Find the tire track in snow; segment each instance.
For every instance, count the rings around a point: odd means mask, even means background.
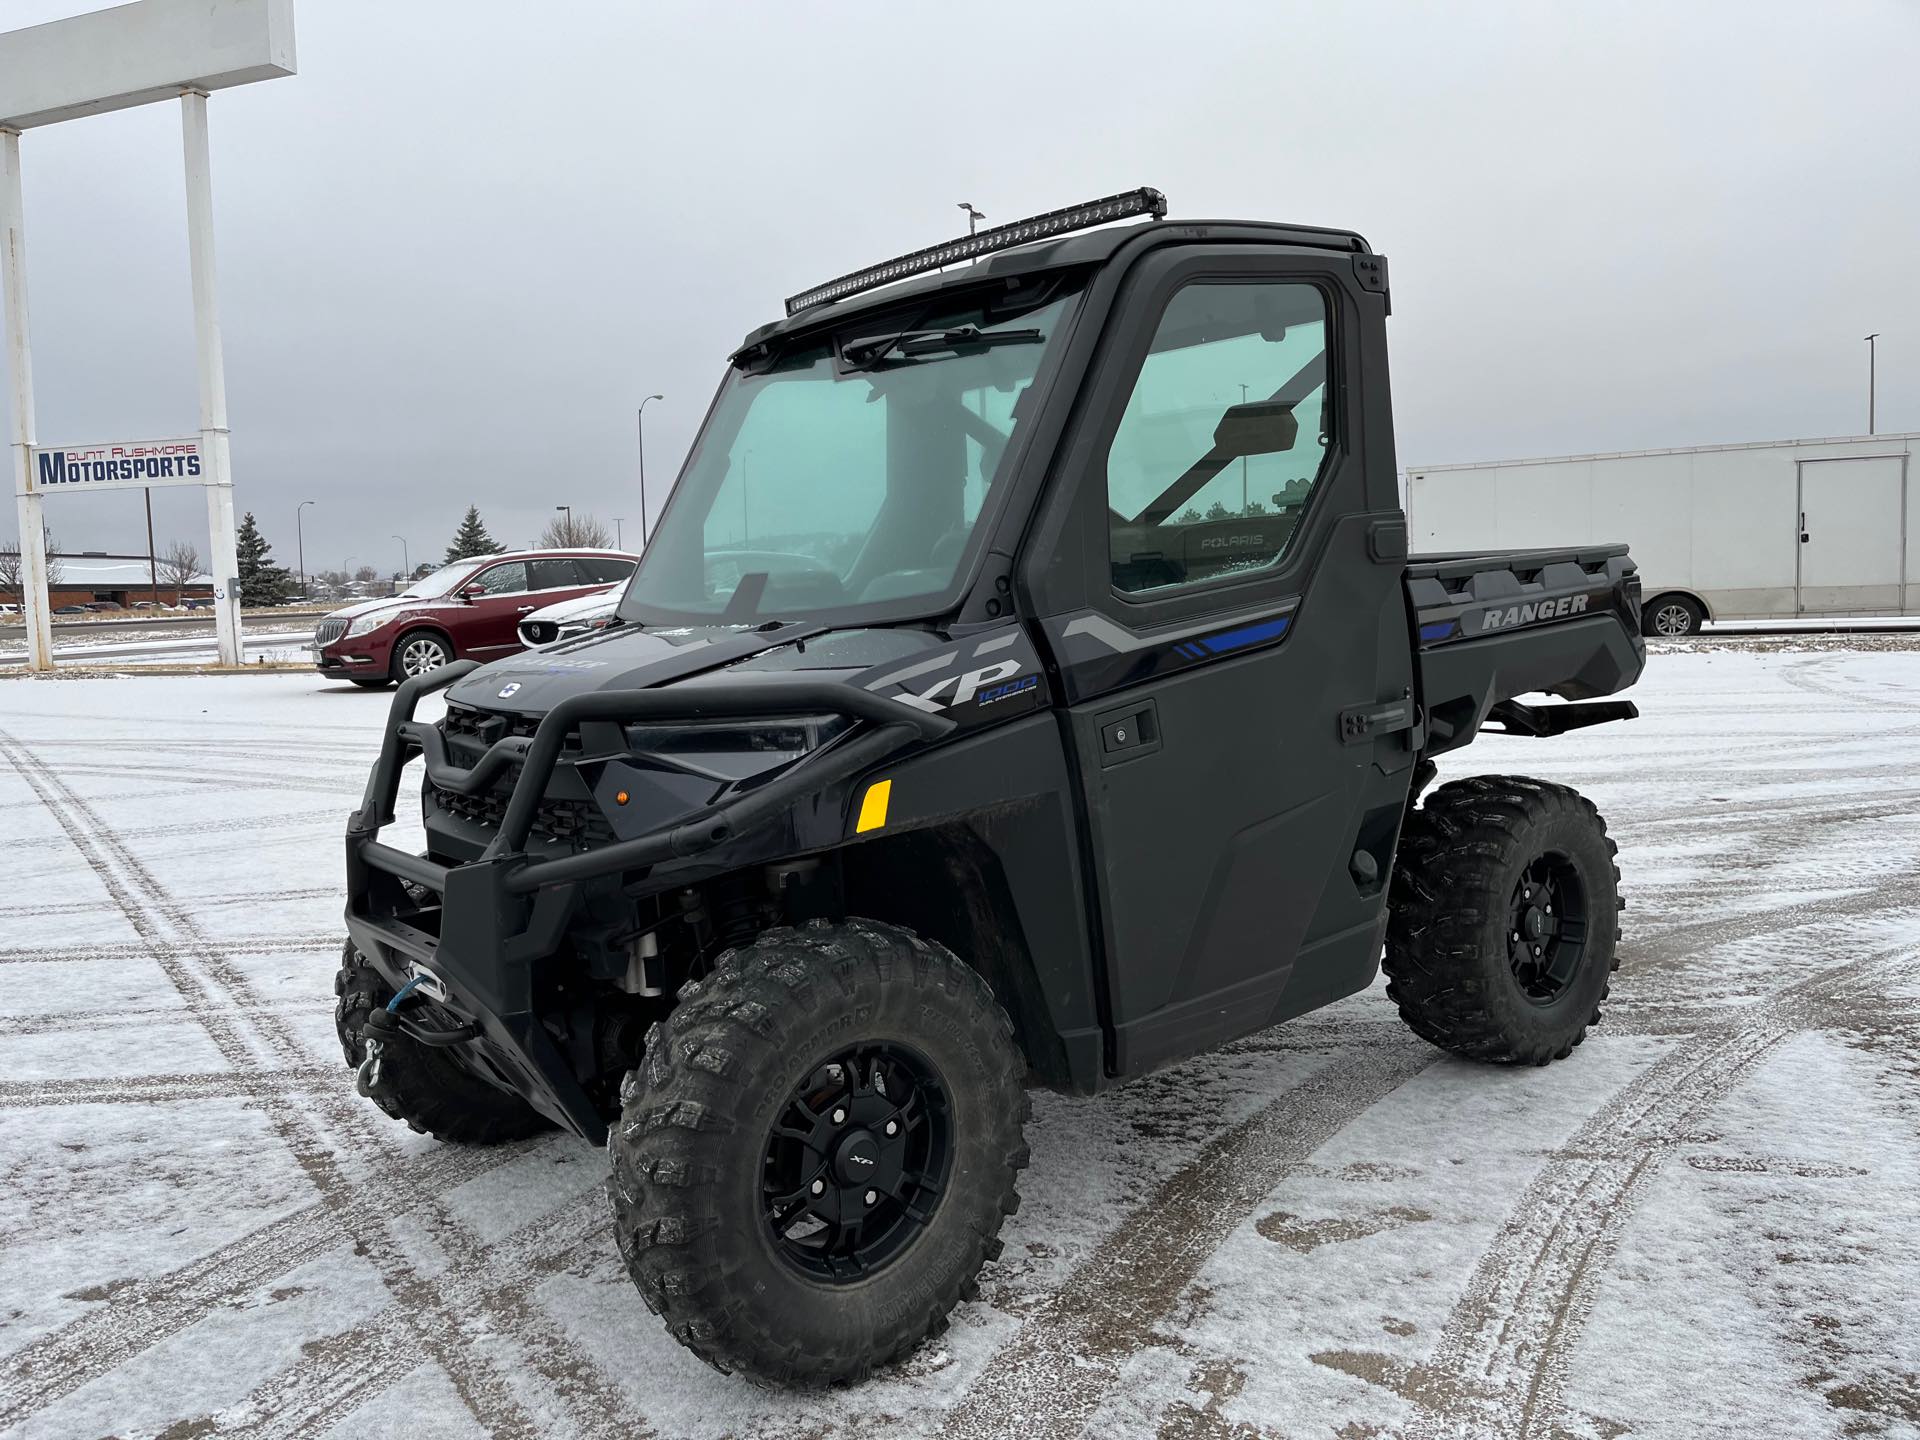
[[[241,1012],[218,1001],[258,999],[225,958],[205,946],[194,967],[168,937],[159,918],[180,918],[181,908],[81,798],[7,732],[0,729],[0,758],[5,758],[51,814],[107,892],[234,1073],[233,1084],[265,1109],[270,1127],[331,1208],[351,1216],[353,1190],[326,1135],[269,1082],[259,1083],[265,1063],[238,1022]],[[36,1370],[35,1346],[11,1364],[10,1371],[25,1382],[0,1412],[0,1426],[29,1414],[168,1336],[158,1326],[142,1325],[136,1334],[122,1334],[135,1348],[90,1347],[70,1364],[51,1373]],[[312,1061],[288,1030],[256,1020],[249,1028],[285,1069],[309,1069]],[[354,1235],[355,1244],[390,1260],[396,1272],[412,1271],[405,1258],[369,1218]],[[129,883],[138,884],[162,915],[156,917]],[[110,847],[127,868],[124,876],[104,852]],[[181,928],[190,935],[199,929],[189,918]],[[356,1124],[341,1139],[350,1143],[355,1137]],[[182,1315],[183,1324],[198,1316]]]
[[[323,1092],[309,1097],[332,1123],[333,1142],[308,1111],[270,1083],[250,1096],[266,1113],[269,1125],[332,1209],[359,1222],[351,1234],[356,1250],[366,1255],[395,1301],[407,1312],[410,1331],[446,1373],[475,1417],[501,1434],[537,1435],[539,1428],[509,1389],[509,1373],[461,1341],[458,1318],[444,1309],[437,1286],[421,1277],[383,1216],[351,1208],[356,1187],[340,1163],[343,1150],[375,1173],[360,1182],[390,1197],[386,1182],[416,1197],[435,1225],[456,1268],[484,1257],[484,1247],[446,1212],[439,1195],[419,1190],[419,1175],[374,1135],[359,1100]],[[249,981],[211,944],[189,960],[164,932],[167,927],[188,938],[205,938],[197,923],[81,796],[5,731],[0,729],[0,751],[56,820],[118,905],[230,1065],[242,1072],[265,1068],[231,1009],[195,1003],[195,999],[241,1001],[251,1010],[249,1028],[285,1070],[311,1065],[311,1058],[278,1016],[262,1014]],[[0,1409],[0,1426],[31,1413],[131,1357],[90,1349],[72,1367],[52,1375],[33,1375],[31,1360],[9,1367],[45,1383]],[[517,1344],[531,1355],[571,1351],[564,1336],[552,1327],[529,1325]],[[140,1329],[134,1354],[167,1337],[150,1325]]]
[[[412,1319],[403,1308],[390,1306],[364,1323],[304,1342],[298,1362],[261,1382],[242,1400],[213,1418],[218,1434],[233,1426],[260,1440],[320,1435],[379,1398],[413,1373],[393,1362],[412,1343]],[[543,1280],[598,1250],[610,1251],[610,1218],[600,1185],[594,1184],[539,1219],[494,1243],[478,1263],[454,1268],[435,1280],[444,1305],[455,1317],[464,1317],[465,1344],[509,1342],[552,1324],[530,1292]],[[633,1414],[623,1390],[575,1350],[548,1348],[530,1353],[531,1367],[519,1379],[541,1391],[542,1408],[563,1399],[575,1434],[612,1440],[644,1440],[654,1429]],[[483,1414],[479,1421],[491,1437],[508,1433]],[[546,1436],[546,1427],[527,1433]]]
[[[422,1203],[414,1194],[399,1196],[368,1185],[350,1192],[345,1210],[327,1196],[171,1271],[105,1287],[104,1305],[29,1344],[6,1361],[9,1382],[24,1386],[0,1412],[0,1426],[38,1410],[226,1306],[232,1305],[332,1248],[350,1244],[368,1226],[407,1217]],[[483,1151],[448,1147],[428,1153],[419,1160],[420,1191],[447,1192],[528,1153],[525,1149]]]
[[[1798,901],[1791,905],[1735,915],[1649,926],[1644,937],[1636,936],[1634,945],[1621,958],[1637,967],[1649,962],[1657,965],[1687,957],[1703,944],[1713,947],[1730,940],[1749,940],[1779,936],[1818,921],[1840,921],[1876,915],[1920,900],[1920,870],[1909,864],[1892,882],[1884,881],[1855,893]]]
[[[1818,699],[1835,703],[1839,708],[1897,713],[1908,716],[1913,714],[1912,702],[1881,698],[1861,693],[1858,689],[1847,689],[1829,679],[1831,671],[1847,663],[1845,654],[1820,654],[1783,666],[1779,675],[1788,685]]]
[[[20,905],[0,905],[0,920],[20,919],[37,920],[55,917],[105,913],[123,914],[110,897],[106,900],[79,900]],[[263,902],[260,892],[244,891],[215,894],[202,897],[195,903],[201,912],[239,907],[257,907]],[[276,891],[274,900],[316,899],[339,896],[339,886],[316,886]]]
[[[1829,967],[1772,995],[1728,1024],[1695,1032],[1692,1043],[1654,1063],[1603,1105],[1533,1178],[1498,1230],[1444,1326],[1430,1360],[1413,1368],[1379,1355],[1324,1351],[1311,1357],[1316,1363],[1390,1388],[1418,1407],[1406,1440],[1549,1440],[1565,1433],[1560,1404],[1570,1356],[1582,1331],[1595,1291],[1643,1190],[1673,1150],[1697,1137],[1699,1124],[1778,1044],[1828,1016],[1830,1005],[1853,983],[1910,961],[1912,952],[1904,945]]]
[[[106,959],[142,959],[151,957],[151,949],[143,942],[104,942],[100,943],[43,947],[0,948],[0,964],[19,963],[83,963]],[[248,955],[285,954],[302,954],[337,951],[342,939],[335,933],[327,935],[238,935],[205,942],[208,948]],[[116,1012],[72,1012],[105,1017]]]
[[[1280,1182],[1344,1127],[1443,1056],[1403,1028],[1396,1035],[1339,1053],[1309,1077],[1212,1141],[1109,1234],[997,1354],[946,1416],[941,1429],[953,1437],[1031,1437],[1038,1417],[1047,1417],[1047,1434],[1077,1433],[1115,1383],[1125,1360],[1143,1347],[1211,1255]]]
[[[102,1078],[57,1078],[23,1081],[0,1081],[0,1109],[29,1109],[60,1105],[146,1103],[202,1099],[226,1099],[253,1101],[275,1093],[296,1093],[312,1098],[338,1089],[337,1071],[313,1067],[303,1070],[285,1070],[248,1074],[229,1072],[199,1072]]]
[[[33,1015],[0,1017],[0,1038],[143,1027],[155,1024],[196,1024],[183,1006],[133,1006],[117,1011],[64,1011]],[[271,1010],[282,1015],[304,1013],[313,1017],[331,1016],[331,1007],[314,997],[309,999],[288,998],[261,1002],[257,1005],[233,1007],[245,1018],[254,1010]],[[328,1072],[338,1079],[337,1068]]]

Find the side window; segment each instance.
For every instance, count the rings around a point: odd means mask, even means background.
[[[527,568],[525,562],[515,561],[492,566],[481,572],[470,584],[479,587],[488,595],[502,595],[523,592],[528,589],[527,580]]]
[[[1328,302],[1318,287],[1295,282],[1199,282],[1177,292],[1160,321],[1106,458],[1106,482],[1112,584],[1121,592],[1140,593],[1188,587],[1271,567],[1286,553],[1330,450],[1333,409],[1326,401]]]
[[[623,582],[629,578],[634,568],[634,561],[605,557],[590,556],[577,558],[575,562],[587,577],[587,583],[596,584]]]
[[[569,558],[536,559],[528,563],[531,578],[530,589],[535,591],[576,587],[583,583],[575,561]]]

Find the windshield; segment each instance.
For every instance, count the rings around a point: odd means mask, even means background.
[[[397,598],[438,598],[450,594],[463,578],[473,573],[479,561],[469,559],[445,566],[410,584]]]
[[[619,608],[621,618],[646,624],[735,623],[806,619],[838,624],[927,614],[948,604],[977,521],[994,496],[1044,363],[1057,352],[1078,287],[1056,277],[1032,281],[1020,292],[937,300],[912,310],[858,317],[830,337],[808,340],[776,354],[760,371],[731,371]]]

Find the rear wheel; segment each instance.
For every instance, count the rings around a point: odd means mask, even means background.
[[[413,1129],[449,1143],[489,1145],[524,1139],[550,1128],[550,1123],[522,1099],[463,1070],[448,1054],[402,1036],[382,1039],[377,1077],[370,1077],[369,1096],[382,1111]],[[386,1006],[393,993],[379,972],[365,962],[349,941],[336,980],[336,1028],[347,1064],[359,1069],[367,1057],[367,1020],[374,1010]]]
[[[1435,790],[1408,821],[1393,874],[1384,968],[1390,980],[1387,992],[1410,1027],[1430,1042],[1471,1059],[1543,1065],[1566,1056],[1598,1019],[1616,959],[1619,902],[1615,847],[1594,805],[1570,788],[1518,776],[1462,779]]]
[[[642,1297],[678,1340],[715,1367],[785,1384],[858,1380],[943,1327],[951,1307],[976,1293],[976,1271],[1000,1252],[1000,1223],[1017,1207],[1016,1176],[1028,1159],[1021,1129],[1029,1110],[1010,1022],[981,976],[949,952],[897,927],[856,920],[773,930],[719,960],[711,975],[682,989],[677,1009],[648,1032],[645,1064],[625,1083],[623,1117],[610,1139],[615,1237]]]
[[[391,679],[397,682],[423,675],[451,663],[455,657],[450,643],[443,637],[430,631],[413,631],[404,635],[395,643],[390,664]]]
[[[1658,595],[1643,606],[1642,627],[1645,635],[1671,638],[1699,634],[1707,616],[1699,604],[1688,596],[1677,594]]]

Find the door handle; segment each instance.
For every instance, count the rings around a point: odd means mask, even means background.
[[[1105,712],[1094,718],[1100,746],[1100,765],[1105,768],[1160,749],[1160,731],[1156,702],[1150,698],[1119,709]]]
[[[536,607],[530,605],[518,607],[515,613],[522,614],[531,613]]]

